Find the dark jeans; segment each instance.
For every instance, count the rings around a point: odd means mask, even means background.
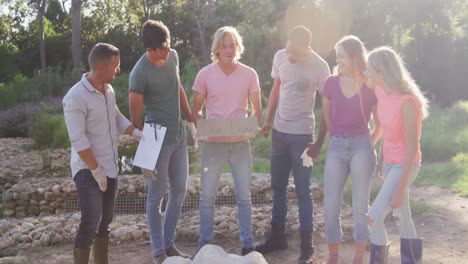
[[[108,237],[110,232],[109,229],[109,224],[113,221],[115,198],[116,200],[117,186],[117,179],[107,178],[107,190],[102,192],[89,169],[83,169],[76,174],[74,178],[81,210],[81,219],[75,240],[75,248],[80,248],[85,249],[90,248],[95,237]]]
[[[295,186],[295,191],[298,199],[300,231],[305,233],[312,232],[313,228],[313,204],[310,184],[312,172],[312,168],[303,166],[301,156],[308,143],[312,142],[312,134],[291,134],[283,133],[273,129],[272,133],[271,154],[271,182],[273,197],[272,220],[272,224],[284,225],[286,222],[286,218],[288,206],[287,189],[289,181],[289,176],[292,169]]]

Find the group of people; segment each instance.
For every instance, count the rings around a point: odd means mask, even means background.
[[[202,144],[199,249],[213,241],[214,213],[218,182],[225,163],[229,164],[234,179],[242,255],[255,251],[265,254],[288,247],[285,228],[288,205],[287,187],[292,170],[299,209],[300,250],[298,264],[311,263],[314,250],[312,237],[314,208],[311,193],[311,167],[303,165],[301,153],[317,158],[328,133],[329,140],[324,173],[324,202],[326,237],[329,249],[328,264],[339,263],[339,245],[341,238],[340,211],[343,191],[347,178],[351,174],[355,249],[352,263],[363,263],[366,244],[369,239],[371,243],[370,263],[386,263],[389,244],[384,223],[386,216],[391,210],[400,230],[402,263],[421,263],[422,241],[416,235],[408,200],[408,189],[418,172],[421,159],[420,146],[421,122],[428,112],[428,102],[406,69],[400,56],[389,47],[380,47],[367,54],[363,43],[356,36],[345,36],[335,46],[337,64],[332,76],[327,62],[311,49],[311,33],[305,26],[296,26],[289,31],[286,47],[274,55],[271,75],[274,80],[261,132],[266,138],[271,131],[271,170],[272,204],[271,230],[263,243],[256,245],[252,236],[250,187],[252,170],[252,159],[249,139],[252,135],[206,138]],[[169,256],[191,257],[176,248],[174,243],[178,219],[186,193],[188,170],[187,143],[183,120],[195,123],[200,119],[238,119],[252,116],[262,123],[262,109],[259,80],[255,70],[239,61],[244,50],[241,37],[235,28],[226,26],[218,29],[214,35],[211,50],[213,63],[200,70],[193,85],[193,102],[190,106],[180,80],[178,54],[170,46],[170,31],[161,21],[148,20],[142,27],[141,38],[146,51],[135,65],[129,76],[129,103],[131,122],[122,115],[116,105],[112,82],[120,70],[119,49],[109,44],[99,43],[91,51],[88,58],[90,69],[63,99],[64,115],[72,147],[71,168],[81,207],[81,220],[74,244],[74,264],[88,263],[92,249],[95,264],[108,263],[109,225],[112,221],[117,190],[117,154],[118,134],[125,133],[140,141],[144,123],[154,123],[168,127],[156,166],[153,171],[143,169],[143,175],[148,179],[147,220],[154,263],[161,263]],[[323,99],[318,138],[313,143],[315,126],[314,106],[319,93]],[[383,180],[383,184],[370,209],[370,186],[375,174]],[[160,204],[168,188],[169,195],[163,218]],[[374,147],[382,136],[378,160]],[[201,114],[204,106],[206,115]]]

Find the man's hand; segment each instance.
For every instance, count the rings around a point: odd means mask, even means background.
[[[314,159],[320,154],[321,148],[322,146],[316,143],[311,143],[307,144],[306,148],[308,148],[307,155]]]
[[[147,169],[143,169],[142,167],[142,172],[143,176],[149,180],[157,181],[156,180],[156,176],[157,172],[156,169],[153,171]]]
[[[132,137],[137,141],[143,140],[144,139],[143,135],[142,130],[140,130],[136,128],[135,128],[132,133]]]
[[[268,137],[269,132],[271,128],[271,123],[264,123],[263,127],[262,128],[262,134],[264,137]]]
[[[197,122],[197,120],[202,119],[203,119],[203,116],[199,113],[192,112],[192,114],[191,121],[196,124]]]
[[[91,170],[92,174],[94,178],[98,184],[99,188],[102,192],[105,192],[107,189],[107,177],[105,173],[103,171],[99,165],[95,170]]]

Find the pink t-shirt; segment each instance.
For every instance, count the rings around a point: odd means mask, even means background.
[[[396,163],[403,165],[405,161],[407,149],[408,147],[406,142],[404,126],[402,114],[402,106],[405,101],[410,100],[415,104],[417,112],[417,121],[415,125],[417,126],[417,137],[418,150],[415,164],[419,164],[421,160],[420,141],[421,134],[422,114],[420,109],[420,105],[416,97],[410,94],[405,94],[397,93],[387,94],[381,87],[376,87],[375,92],[377,99],[377,107],[378,115],[382,128],[383,148],[384,162],[392,164]]]
[[[205,96],[206,115],[206,119],[228,119],[243,118],[247,117],[249,95],[253,93],[258,93],[260,89],[258,77],[256,71],[252,68],[240,63],[230,75],[226,75],[221,69],[217,63],[212,63],[199,71],[196,78],[192,89],[197,92]],[[239,138],[234,138],[230,137],[229,139],[225,138],[210,138],[209,141],[224,141],[233,142],[245,140],[245,137]]]

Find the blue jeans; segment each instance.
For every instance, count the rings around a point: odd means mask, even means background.
[[[369,201],[371,181],[375,171],[376,163],[376,157],[370,134],[365,134],[353,137],[344,136],[340,137],[331,136],[329,142],[324,172],[324,203],[325,223],[326,237],[327,243],[332,244],[339,243],[342,237],[340,210],[341,208],[343,191],[349,174],[351,174],[352,180],[352,198],[354,229],[354,240],[358,242],[363,242],[369,240],[369,233],[366,214],[369,208]]]
[[[188,156],[186,140],[184,140],[178,144],[163,145],[156,165],[157,174],[156,175],[156,180],[149,180],[146,210],[147,210],[147,219],[150,236],[152,252],[153,256],[157,256],[165,252],[166,249],[173,246],[175,237],[176,228],[181,209],[185,196],[187,184],[188,168]],[[169,196],[164,215],[164,223],[162,223],[160,205],[168,186],[169,183]]]
[[[254,248],[252,231],[251,216],[251,197],[250,188],[252,169],[252,160],[249,140],[235,143],[215,142],[207,142],[203,144],[202,151],[201,193],[200,202],[200,230],[199,249],[213,240],[214,212],[217,191],[219,179],[225,163],[229,163],[234,181],[235,187],[236,202],[238,210],[238,220],[240,227],[240,238],[242,248]]]
[[[373,224],[371,226],[371,243],[378,245],[387,245],[388,241],[386,230],[384,222],[385,218],[392,209],[390,205],[394,192],[397,190],[403,170],[403,167],[399,164],[388,164],[384,162],[382,172],[383,172],[384,180],[383,184],[368,213],[369,217],[374,220]],[[409,201],[409,187],[416,177],[420,168],[420,164],[413,166],[408,184],[405,193],[405,198],[401,207],[393,210],[393,216],[398,219],[397,224],[399,229],[400,237],[406,239],[416,239],[417,237],[416,231],[413,223]]]
[[[75,248],[80,248],[85,249],[90,248],[95,237],[108,237],[110,232],[109,229],[109,224],[112,222],[114,214],[114,208],[118,184],[116,178],[107,178],[107,189],[104,193],[100,189],[90,170],[88,169],[82,169],[75,175],[74,180],[76,187],[80,205],[81,214],[81,218],[74,244]]]
[[[310,185],[312,168],[303,166],[301,156],[306,147],[306,145],[312,141],[312,134],[291,134],[283,133],[273,129],[272,132],[271,155],[271,182],[273,197],[272,220],[272,224],[285,225],[286,221],[288,199],[287,196],[287,187],[291,170],[293,174],[299,209],[299,230],[304,233],[313,231],[313,204]]]

